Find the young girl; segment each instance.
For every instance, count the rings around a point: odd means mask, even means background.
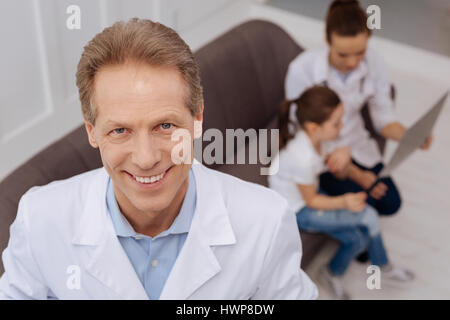
[[[287,199],[291,210],[296,213],[298,229],[313,232],[323,232],[340,241],[340,246],[337,252],[330,262],[320,270],[320,278],[336,298],[348,300],[349,296],[344,288],[341,278],[352,260],[361,252],[367,248],[371,262],[381,268],[381,283],[388,281],[395,283],[405,283],[413,279],[413,274],[409,271],[398,267],[394,267],[389,263],[380,232],[377,211],[366,203],[367,196],[364,192],[354,193],[348,193],[338,196],[329,196],[318,188],[318,176],[327,169],[325,163],[327,155],[322,147],[322,142],[336,140],[342,127],[341,119],[344,113],[344,108],[339,98],[335,92],[328,88],[320,86],[313,86],[305,91],[300,97],[291,101],[287,100],[281,104],[279,117],[280,131],[280,153],[275,157],[272,166],[278,166],[278,173],[269,176],[269,186]],[[295,114],[300,127],[292,137],[289,128],[289,109],[293,103],[297,108]],[[349,160],[344,169],[338,174],[344,177],[353,169],[354,164]]]

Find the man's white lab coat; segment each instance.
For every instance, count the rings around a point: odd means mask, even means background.
[[[195,161],[193,167],[197,190],[197,204],[190,230],[185,243],[174,265],[161,294],[161,299],[311,299],[317,297],[317,288],[300,268],[301,244],[295,216],[287,211],[287,203],[281,196],[268,189],[207,168]],[[106,193],[108,174],[103,167],[60,181],[56,181],[42,187],[32,187],[21,199],[16,219],[12,225],[8,247],[2,254],[5,271],[0,280],[0,297],[19,299],[45,299],[49,298],[68,299],[149,299],[117,237],[106,207]]]

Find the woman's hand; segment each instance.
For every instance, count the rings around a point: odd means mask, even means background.
[[[381,135],[387,139],[392,139],[396,141],[400,141],[405,133],[406,129],[401,123],[397,122],[392,122],[384,127],[381,131]],[[432,143],[433,139],[433,135],[431,134],[420,148],[423,150],[428,150],[430,147]]]
[[[337,149],[328,155],[326,162],[328,169],[331,173],[338,173],[343,171],[346,169],[348,165],[351,161],[351,151],[349,147],[342,147]]]
[[[354,213],[358,213],[361,211],[366,207],[367,203],[366,204],[367,194],[364,192],[360,192],[358,193],[347,193],[343,195],[345,206],[345,208]]]
[[[360,174],[359,177],[359,181],[358,181],[361,187],[366,190],[370,188],[376,181],[377,179],[376,175],[372,172],[367,170],[363,170]],[[384,183],[380,182],[378,182],[375,187],[371,190],[370,195],[373,198],[377,200],[381,199],[386,193],[388,188]]]
[[[430,135],[426,140],[424,144],[421,147],[422,150],[428,150],[430,147],[432,143],[433,139],[433,135]]]

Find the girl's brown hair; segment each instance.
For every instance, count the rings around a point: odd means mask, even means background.
[[[284,100],[281,104],[279,109],[280,149],[286,146],[289,140],[293,138],[294,134],[291,133],[289,129],[289,124],[295,125],[289,117],[291,104],[297,105],[296,118],[300,127],[304,127],[305,122],[311,122],[321,124],[328,120],[332,113],[337,107],[341,101],[337,94],[332,90],[326,87],[320,86],[313,86],[305,91],[297,98],[293,100]]]
[[[341,36],[355,36],[360,33],[367,32],[369,36],[372,32],[367,26],[367,14],[361,7],[358,0],[334,0],[329,7],[326,19],[326,33],[327,41],[331,44],[331,36],[333,32]]]

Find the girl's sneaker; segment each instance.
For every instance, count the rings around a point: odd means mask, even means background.
[[[404,268],[396,266],[388,265],[381,268],[381,285],[385,284],[397,287],[404,287],[408,285],[415,277],[414,273]]]
[[[342,276],[333,276],[329,270],[327,265],[325,265],[319,268],[319,282],[326,288],[329,293],[331,293],[334,298],[342,300],[349,300],[350,296],[346,290],[344,286]]]

